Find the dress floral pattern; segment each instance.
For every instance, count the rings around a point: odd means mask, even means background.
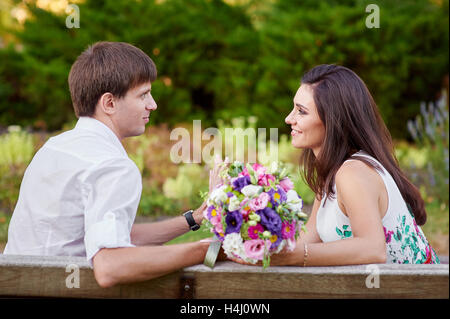
[[[343,239],[347,238],[352,237],[352,232],[350,228],[350,225],[342,225],[342,229],[341,229],[338,227],[336,227],[336,233],[341,237],[339,238]]]
[[[439,259],[434,250],[428,242],[423,234],[422,230],[417,225],[413,216],[412,223],[407,221],[406,215],[398,215],[397,218],[398,225],[393,229],[388,229],[383,226],[387,248],[387,254],[392,263],[407,264],[429,264],[440,263]]]
[[[415,264],[423,264],[440,263],[439,259],[435,252],[428,242],[421,228],[417,225],[410,206],[405,202],[401,193],[392,177],[378,161],[361,150],[357,155],[366,157],[377,163],[381,169],[377,170],[385,185],[388,196],[388,207],[382,221],[385,236],[386,248],[386,263]],[[341,210],[338,204],[337,199],[339,195],[339,191],[334,184],[335,197],[329,198],[324,193],[316,218],[316,229],[322,242],[329,242],[346,239],[353,237],[350,220]]]

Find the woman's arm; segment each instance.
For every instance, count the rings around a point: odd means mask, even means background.
[[[320,206],[321,202],[321,200],[316,196],[314,200],[314,201],[311,213],[305,225],[306,231],[306,232],[301,231],[300,233],[300,237],[303,242],[310,243],[317,243],[321,242],[321,240],[317,232],[316,226],[316,222],[317,212]]]
[[[306,266],[326,266],[376,263],[385,263],[386,257],[386,246],[379,205],[379,197],[383,189],[384,185],[379,174],[360,161],[346,162],[336,174],[336,184],[338,192],[338,198],[350,220],[352,228],[353,237],[332,242],[323,243],[317,240],[318,235],[315,229],[315,217],[317,213],[317,207],[313,212],[307,224],[308,233],[304,236],[300,236],[294,251],[290,252],[285,251],[271,256],[271,265],[289,265],[304,266],[304,242],[306,242],[308,253]]]

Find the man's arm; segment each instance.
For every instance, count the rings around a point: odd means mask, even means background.
[[[180,216],[178,217],[159,222],[152,223],[134,224],[131,231],[131,241],[135,246],[150,245],[156,245],[165,243],[185,233],[190,230],[188,225],[184,216]],[[209,174],[209,194],[221,181],[220,173],[222,169],[220,158],[216,156],[215,160],[215,164]],[[197,224],[201,224],[203,217],[203,212],[207,206],[205,202],[198,208],[194,211],[193,216]],[[227,157],[224,164],[229,165],[229,159]]]
[[[182,244],[162,246],[148,246],[136,247],[114,248],[103,248],[93,258],[94,275],[99,285],[104,288],[110,287],[122,283],[127,283],[147,280],[161,276],[185,267],[197,264],[202,263],[210,243],[202,242],[194,242]]]
[[[131,243],[137,246],[150,245],[161,245],[185,233],[190,230],[187,222],[185,216],[181,216],[158,222],[150,223],[134,224],[131,231]],[[206,203],[203,203],[198,209],[194,211],[193,216],[197,224],[201,224],[203,217],[203,211],[206,207]]]

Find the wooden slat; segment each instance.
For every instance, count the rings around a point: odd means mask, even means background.
[[[132,284],[120,285],[109,288],[102,288],[97,284],[92,270],[84,258],[76,257],[56,257],[0,255],[0,296],[48,297],[83,298],[177,298],[179,295],[179,281],[180,273],[176,272],[153,280]],[[66,279],[72,272],[66,272],[66,267],[73,264],[78,265],[80,272],[80,288],[66,288]]]
[[[379,288],[367,288],[366,280],[370,273],[370,269],[366,265],[331,267],[271,267],[266,270],[250,266],[245,266],[228,262],[224,262],[217,265],[213,271],[202,265],[186,268],[184,272],[191,272],[195,277],[196,285],[195,298],[252,298],[371,298],[449,298],[449,285],[448,281],[449,269],[448,265],[376,265],[379,269]]]
[[[92,270],[84,258],[76,257],[56,257],[0,255],[0,296],[37,297],[102,298],[210,298],[218,299],[225,298],[235,299],[250,298],[379,298],[449,298],[449,265],[375,265],[379,268],[380,288],[366,288],[366,281],[372,266],[365,265],[334,267],[271,267],[265,270],[258,267],[246,266],[230,262],[219,262],[213,270],[203,265],[192,266],[165,276],[145,282],[123,285],[105,289],[97,285]],[[66,288],[66,279],[71,273],[66,271],[66,266],[76,264],[80,271],[80,288]]]

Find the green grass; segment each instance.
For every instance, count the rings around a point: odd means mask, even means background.
[[[8,228],[11,217],[9,214],[6,214],[0,211],[0,243],[6,243],[7,241]]]
[[[206,227],[202,225],[199,230],[195,231],[190,231],[166,243],[168,245],[173,244],[177,244],[191,242],[198,241],[202,239],[208,238],[212,238],[214,236],[213,235]]]
[[[445,204],[441,204],[439,201],[435,200],[430,203],[426,203],[427,219],[426,224],[422,227],[425,233],[435,234],[449,234],[449,208]]]
[[[449,255],[449,207],[435,199],[426,204],[427,218],[427,222],[421,227],[425,235],[432,246],[435,250],[438,255]]]

